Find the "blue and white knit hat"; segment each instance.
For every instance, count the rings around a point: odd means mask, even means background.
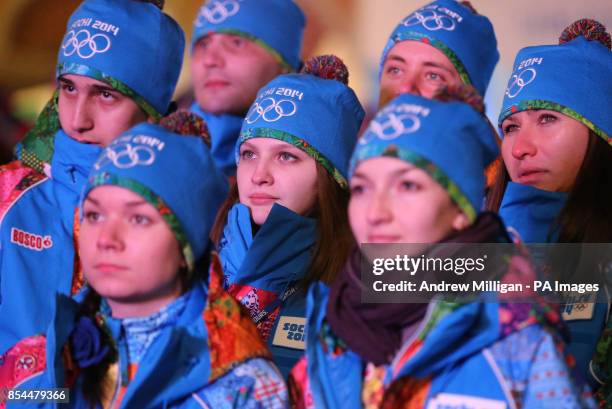
[[[397,158],[410,163],[426,172],[447,191],[452,199],[472,222],[481,209],[484,198],[486,182],[484,173],[485,169],[497,156],[499,152],[494,133],[486,117],[465,102],[445,102],[427,99],[416,95],[402,94],[393,100],[377,113],[360,139],[352,155],[349,175],[352,176],[359,163],[372,158],[384,156]]]
[[[236,148],[237,163],[239,159],[239,150],[242,143],[253,138],[275,138],[292,144],[310,155],[329,172],[332,177],[344,188],[348,187],[347,174],[350,154],[357,140],[358,133],[365,114],[363,109],[355,93],[348,85],[348,71],[340,60],[332,56],[324,56],[311,59],[306,64],[306,73],[280,75],[261,88],[244,121]]]
[[[389,52],[396,43],[409,40],[423,42],[434,47],[446,55],[458,72],[463,83],[472,85],[484,96],[499,57],[496,38],[492,24],[488,18],[478,14],[467,6],[453,0],[437,0],[417,10],[401,21],[392,33],[383,51],[381,61],[381,70]]]
[[[499,125],[509,116],[517,112],[533,109],[547,109],[562,113],[582,123],[595,133],[612,145],[612,117],[609,106],[612,93],[612,58],[610,34],[606,32],[605,27],[596,21],[584,19],[571,24],[561,35],[559,45],[550,45],[526,47],[519,51],[515,60],[513,72],[509,80],[498,121]]]
[[[183,31],[177,23],[157,6],[148,2],[129,0],[85,0],[70,17],[59,51],[56,71],[57,77],[67,74],[84,75],[107,83],[120,92],[131,98],[151,117],[159,119],[168,111],[182,65],[185,42]]]
[[[191,47],[200,39],[212,32],[239,35],[256,42],[272,53],[281,64],[293,71],[299,70],[301,63],[301,55],[305,17],[300,8],[291,0],[209,0],[201,7],[194,22]]]
[[[185,136],[176,134],[159,125],[142,123],[125,132],[105,149],[91,171],[82,196],[83,200],[91,190],[98,186],[109,185],[119,186],[135,192],[155,207],[166,221],[177,238],[188,266],[191,271],[195,262],[204,254],[209,242],[209,235],[219,208],[227,195],[228,187],[226,179],[216,167],[208,148],[201,138],[194,136]]]

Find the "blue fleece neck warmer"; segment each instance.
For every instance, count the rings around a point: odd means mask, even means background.
[[[236,171],[235,147],[239,136],[244,117],[231,114],[219,114],[217,115],[209,113],[203,111],[196,102],[191,106],[190,110],[204,119],[207,125],[211,139],[211,153],[216,166],[222,171],[225,176],[236,176]]]
[[[560,112],[582,123],[612,145],[612,115],[610,115],[609,100],[612,93],[612,52],[598,41],[590,41],[581,36],[565,44],[528,47],[520,50],[516,57],[513,72],[509,80],[498,121],[501,129],[501,123],[509,116],[517,112],[532,109],[546,109]]]
[[[198,40],[212,32],[237,35],[245,37],[260,44],[274,55],[280,63],[294,71],[300,70],[301,62],[301,54],[305,17],[300,8],[291,0],[208,0],[201,8],[194,22],[191,46],[195,44]]]
[[[567,197],[567,193],[545,191],[531,186],[509,182],[506,189],[500,208],[499,213],[503,220],[505,225],[516,230],[523,241],[527,243],[541,243],[556,242],[558,231],[552,231],[553,224],[565,204]]]
[[[194,262],[203,255],[208,246],[210,230],[213,224],[216,213],[227,194],[227,181],[216,167],[208,149],[200,138],[174,134],[159,126],[144,123],[134,127],[123,134],[105,149],[94,166],[83,194],[84,199],[93,188],[104,185],[115,185],[131,190],[141,196],[156,208],[168,223],[178,240],[189,268],[193,269]]]
[[[85,0],[70,17],[58,54],[57,77],[68,74],[84,75],[108,83],[114,88],[130,97],[150,116],[158,118],[167,112],[181,68],[185,41],[183,31],[177,23],[153,4],[131,0]]]
[[[219,254],[223,268],[225,285],[245,284],[279,294],[286,290],[288,285],[303,278],[311,262],[311,251],[316,239],[316,220],[301,216],[280,205],[274,204],[265,222],[253,236],[249,207],[242,204],[235,204],[228,214],[228,219],[219,246]]]
[[[494,135],[485,117],[466,104],[459,102],[443,102],[426,99],[415,95],[403,94],[394,99],[378,113],[360,139],[352,155],[349,175],[352,176],[358,164],[362,161],[381,156],[394,157],[406,161],[423,170],[445,189],[472,222],[480,211],[483,202],[485,190],[485,182],[484,169],[498,156],[498,149]]]
[[[291,144],[306,152],[327,169],[331,176],[345,189],[348,185],[346,180],[350,154],[356,142],[359,129],[364,117],[364,110],[352,89],[337,80],[324,79],[308,74],[286,74],[276,78],[260,89],[257,97],[246,116],[236,148],[237,162],[240,145],[248,139],[260,137],[278,139]]]
[[[453,0],[437,0],[417,10],[401,21],[392,33],[383,51],[381,61],[381,71],[388,54],[392,47],[398,42],[410,40],[423,42],[436,48],[446,55],[457,70],[463,82],[474,86],[481,95],[485,94],[494,69],[499,59],[499,53],[497,49],[497,42],[493,27],[490,21],[487,17],[474,13],[466,7]]]

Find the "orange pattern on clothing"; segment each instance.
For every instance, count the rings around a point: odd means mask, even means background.
[[[16,344],[0,357],[0,387],[11,389],[16,387],[30,378],[42,373],[46,368],[46,337],[42,335],[36,335],[22,340]],[[3,395],[0,401],[0,409],[4,409],[6,405]]]
[[[427,398],[429,394],[431,383],[431,378],[419,379],[408,377],[403,377],[390,384],[384,395],[383,402],[380,406],[380,409],[422,409],[426,407]]]
[[[386,369],[385,366],[377,366],[371,363],[368,363],[365,370],[365,374],[363,382],[362,395],[362,401],[364,409],[378,409],[383,398],[384,392],[384,381],[386,373]]]
[[[73,244],[75,252],[73,270],[73,275],[71,287],[71,295],[75,295],[84,285],[84,278],[82,266],[80,259],[79,251],[78,240],[80,229],[80,217],[79,208],[77,207],[74,212],[73,229]]]
[[[209,286],[207,303],[203,314],[203,318],[208,330],[208,339],[211,364],[211,373],[210,378],[211,382],[246,360],[256,357],[271,359],[271,355],[266,345],[262,340],[248,313],[236,300],[223,290],[222,283],[222,270],[218,255],[212,254],[209,272]]]

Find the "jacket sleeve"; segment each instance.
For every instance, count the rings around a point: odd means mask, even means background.
[[[227,409],[239,408],[250,409],[283,409],[289,407],[289,402],[287,388],[281,374],[270,361],[260,358],[254,358],[243,363],[212,383],[206,386],[192,397],[204,408]]]

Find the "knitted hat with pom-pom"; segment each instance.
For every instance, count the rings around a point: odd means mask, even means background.
[[[485,168],[498,156],[498,148],[494,131],[483,113],[484,109],[482,98],[472,86],[463,85],[446,90],[440,90],[440,94],[432,100],[415,95],[403,94],[394,99],[377,113],[360,139],[352,156],[349,176],[352,177],[360,162],[379,157],[392,157],[408,162],[424,171],[446,190],[451,198],[472,222],[481,210],[485,191]]]
[[[533,109],[544,109],[556,111],[575,119],[612,145],[612,116],[609,109],[609,99],[612,94],[612,57],[610,36],[603,25],[593,20],[583,19],[575,22],[564,30],[559,40],[560,44],[528,47],[520,50],[516,57],[513,72],[508,83],[498,123],[500,127],[505,119],[517,112]]]
[[[236,149],[238,163],[240,146],[246,141],[253,138],[275,138],[291,144],[307,153],[326,169],[343,188],[347,187],[347,173],[350,156],[357,139],[357,135],[364,117],[364,111],[354,92],[348,85],[348,70],[339,58],[332,56],[319,56],[307,61],[301,73],[282,75],[276,78],[261,88],[244,121]]]

